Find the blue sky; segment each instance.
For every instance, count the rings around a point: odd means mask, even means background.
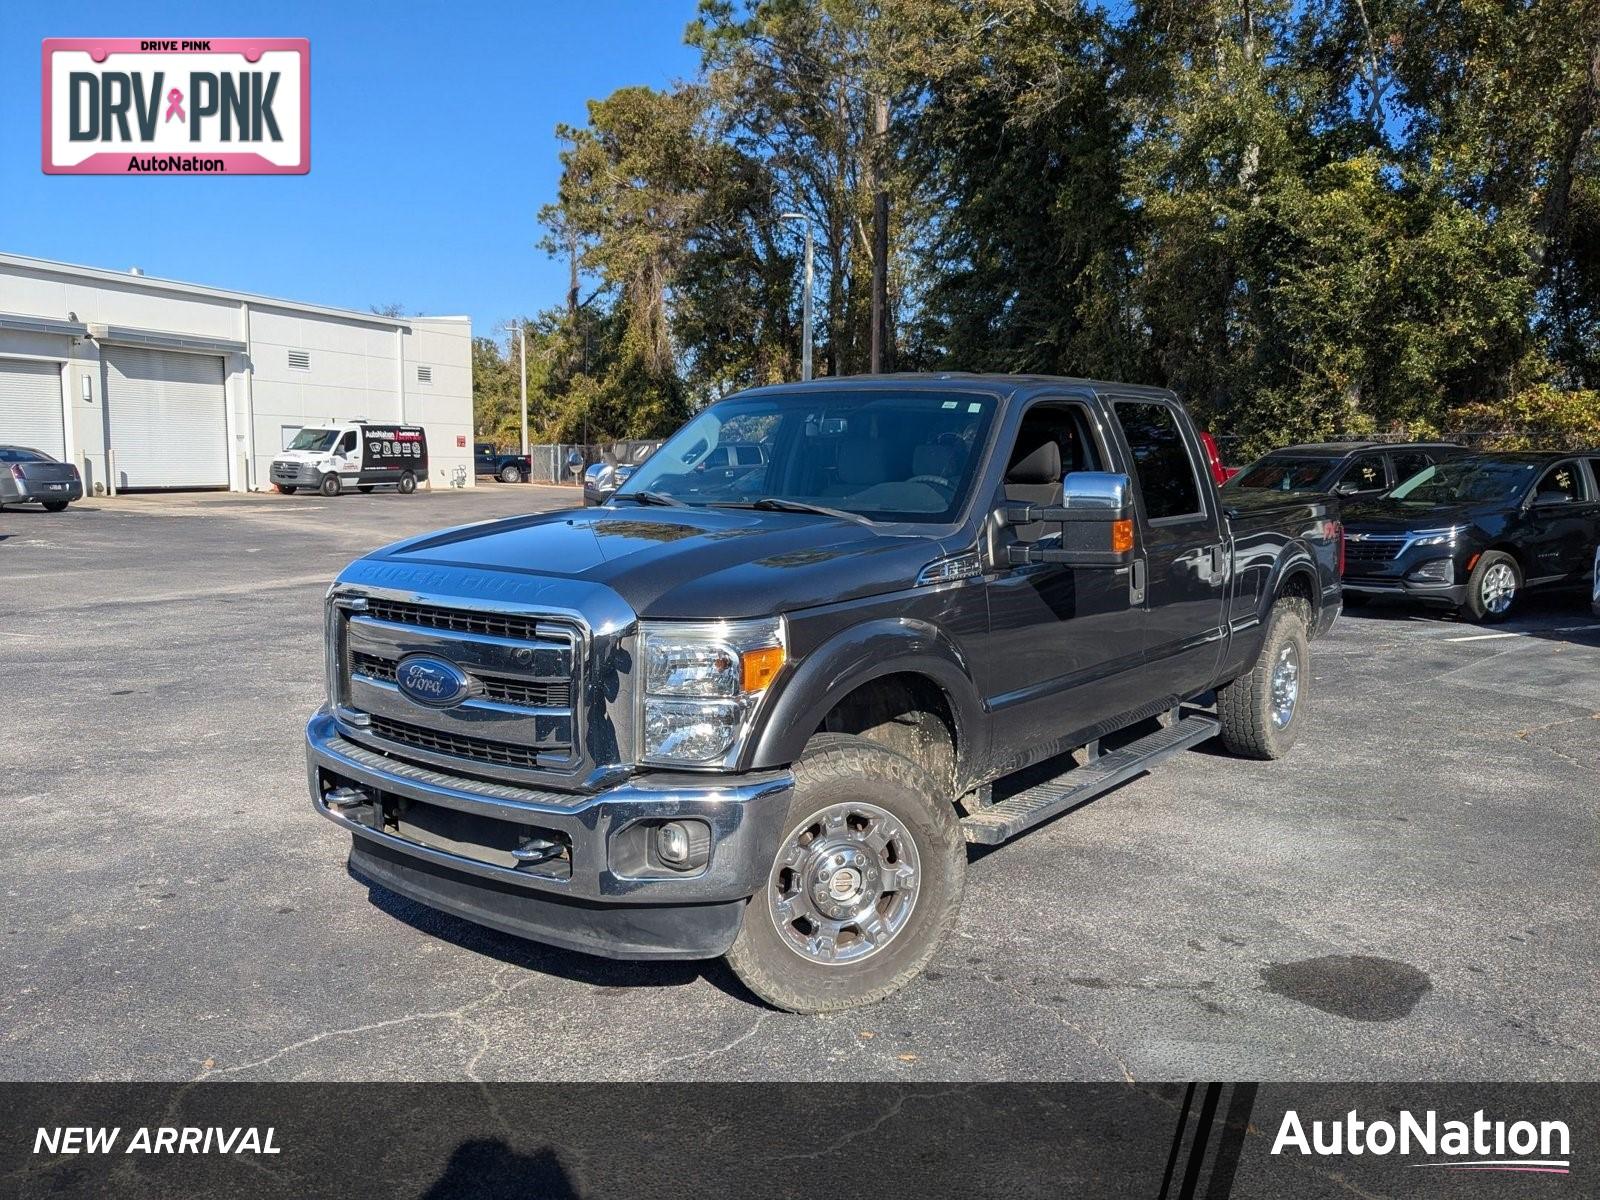
[[[693,74],[698,57],[681,43],[695,0],[597,0],[372,4],[283,0],[267,5],[85,0],[65,8],[0,0],[0,250],[120,270],[135,265],[154,275],[345,307],[400,302],[413,312],[471,315],[475,333],[495,333],[497,323],[564,300],[567,267],[538,251],[537,209],[553,197],[558,177],[556,123],[582,124],[585,101],[629,84],[661,85]],[[312,57],[312,169],[307,176],[229,178],[46,176],[40,169],[40,43],[45,37],[309,37]]]

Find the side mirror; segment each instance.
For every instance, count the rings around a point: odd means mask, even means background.
[[[1334,494],[1342,496],[1349,495],[1355,495],[1361,491],[1361,485],[1353,481],[1345,481],[1336,485],[1334,489]]]
[[[1082,568],[1114,568],[1126,565],[1134,558],[1134,531],[1132,485],[1128,475],[1106,472],[1069,472],[1063,479],[1061,505],[1007,504],[999,513],[1002,523],[1013,526],[1041,522],[1062,524],[1061,546],[1013,545],[1006,547],[1010,565],[1045,562]]]

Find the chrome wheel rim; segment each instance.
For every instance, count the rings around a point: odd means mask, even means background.
[[[1482,603],[1487,611],[1498,614],[1503,613],[1509,608],[1514,598],[1516,587],[1515,575],[1509,564],[1502,562],[1493,565],[1484,573],[1480,588]]]
[[[916,905],[921,878],[917,846],[902,822],[885,810],[871,804],[848,802],[827,806],[807,818],[785,836],[766,888],[768,913],[785,946],[810,962],[830,966],[857,962],[883,951],[906,926]]]
[[[1292,721],[1299,694],[1299,673],[1298,652],[1292,644],[1284,647],[1274,665],[1270,681],[1271,703],[1271,719],[1276,728],[1282,729]]]

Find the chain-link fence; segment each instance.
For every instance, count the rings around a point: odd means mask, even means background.
[[[636,464],[642,462],[662,444],[659,440],[630,439],[611,443],[593,444],[546,444],[529,446],[531,481],[539,483],[580,483],[583,472],[588,466],[598,462]]]

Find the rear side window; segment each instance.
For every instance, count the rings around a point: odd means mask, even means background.
[[[1360,455],[1352,461],[1337,481],[1339,485],[1354,485],[1357,490],[1364,492],[1382,490],[1387,487],[1384,460],[1381,454]]]
[[[0,447],[0,462],[50,462],[54,460],[41,452],[18,447]]]
[[[1412,451],[1395,454],[1393,458],[1396,482],[1401,483],[1430,466],[1433,460],[1425,453]]]
[[[1194,463],[1172,409],[1162,404],[1122,401],[1113,406],[1132,455],[1138,484],[1143,495],[1147,519],[1153,520],[1204,515]]]
[[[1577,462],[1563,462],[1551,468],[1541,479],[1535,490],[1536,503],[1579,501],[1584,498],[1584,486]]]

